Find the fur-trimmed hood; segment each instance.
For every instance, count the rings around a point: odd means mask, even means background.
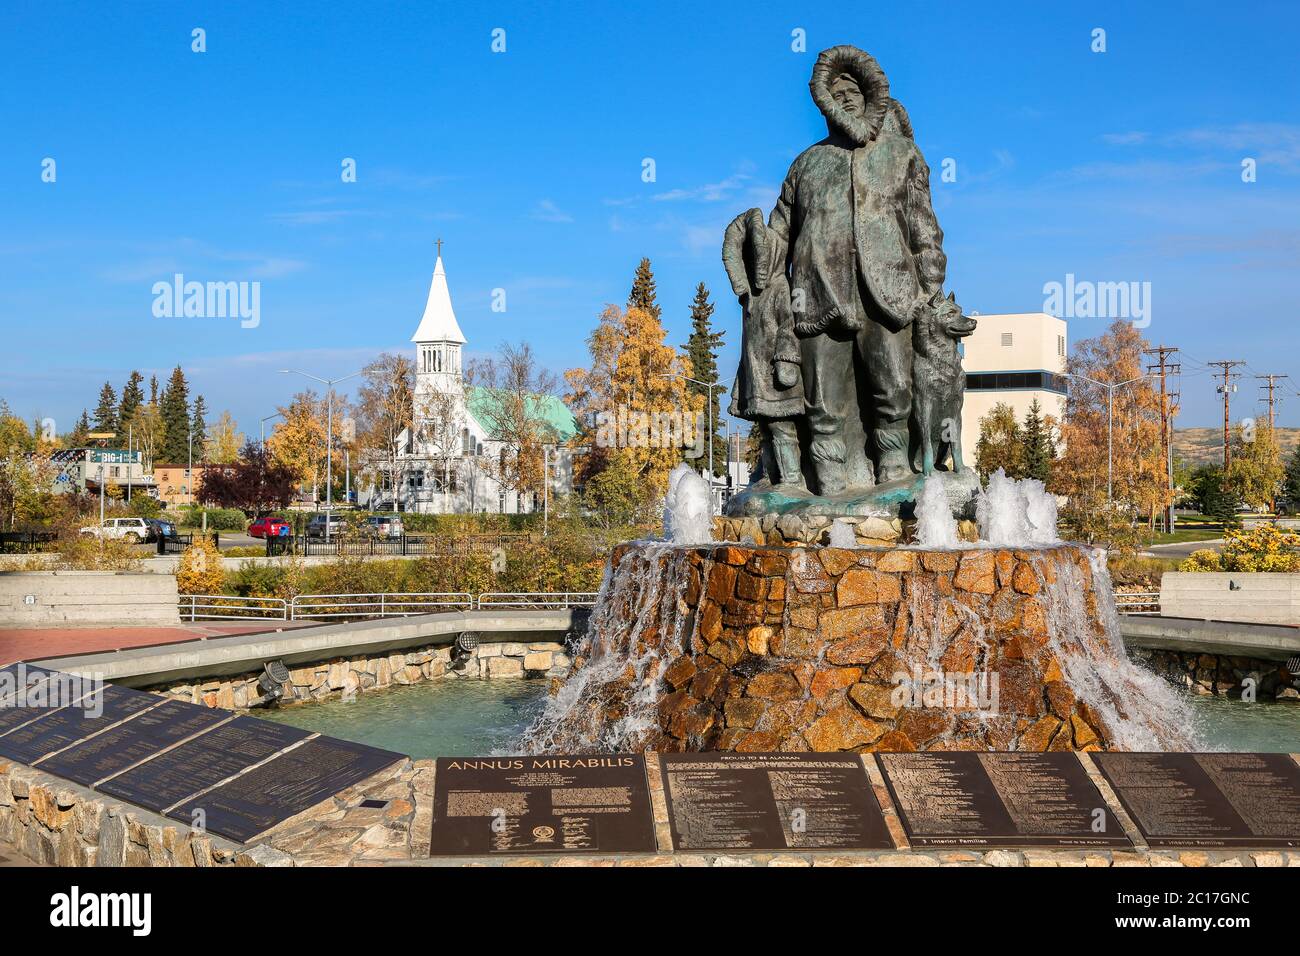
[[[830,131],[848,137],[856,146],[865,145],[877,136],[893,103],[890,97],[888,80],[875,58],[852,45],[841,45],[824,50],[817,59],[809,85],[813,100],[826,118]],[[852,115],[845,112],[831,96],[831,84],[839,76],[846,73],[853,77],[863,92],[865,107],[863,115]]]

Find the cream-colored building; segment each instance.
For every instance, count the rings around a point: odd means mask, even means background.
[[[962,442],[965,464],[974,466],[980,420],[999,402],[1011,405],[1022,423],[1034,399],[1038,400],[1042,414],[1060,421],[1064,413],[1067,379],[1063,376],[1068,346],[1066,321],[1048,314],[1034,313],[978,315],[976,332],[964,340],[963,361],[966,379],[962,417]]]

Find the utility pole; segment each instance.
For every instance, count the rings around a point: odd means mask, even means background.
[[[1275,428],[1275,407],[1280,401],[1275,395],[1276,381],[1290,377],[1287,375],[1267,374],[1269,375],[1255,375],[1257,379],[1264,380],[1268,383],[1259,387],[1267,390],[1268,417],[1270,432]]]
[[[1224,410],[1223,429],[1223,469],[1226,476],[1230,463],[1230,396],[1236,389],[1233,379],[1240,377],[1240,373],[1234,373],[1230,370],[1237,366],[1244,365],[1245,361],[1230,360],[1209,362],[1207,365],[1220,368],[1223,379],[1222,383],[1217,386],[1217,391],[1223,395]]]
[[[1269,440],[1276,442],[1275,423],[1275,412],[1277,404],[1280,404],[1280,398],[1275,398],[1276,381],[1290,377],[1286,375],[1269,374],[1267,375],[1256,375],[1257,379],[1265,380],[1267,384],[1259,386],[1263,389],[1267,389],[1268,416],[1269,428]],[[1270,495],[1270,510],[1276,515],[1276,495]]]
[[[1166,376],[1180,374],[1181,368],[1179,363],[1169,362],[1170,358],[1179,351],[1177,347],[1158,346],[1143,350],[1143,354],[1157,356],[1157,363],[1147,365],[1147,372],[1159,377],[1162,426],[1161,433],[1162,459],[1167,476],[1165,530],[1172,533],[1174,526],[1174,495],[1172,422],[1177,410],[1177,394],[1167,391]]]

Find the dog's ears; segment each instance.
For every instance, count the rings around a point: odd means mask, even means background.
[[[948,301],[955,303],[955,292],[951,291],[948,296]]]

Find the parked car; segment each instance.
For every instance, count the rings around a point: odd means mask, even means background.
[[[144,518],[114,518],[106,519],[101,525],[81,527],[80,532],[81,536],[105,539],[116,539],[134,543],[150,540],[151,529]]]
[[[365,518],[365,527],[370,535],[377,538],[400,539],[404,533],[404,527],[401,516],[395,515],[373,515]]]
[[[325,513],[317,513],[311,517],[307,525],[306,534],[309,539],[324,539],[326,535],[326,522],[327,518]],[[338,514],[330,514],[328,519],[329,523],[329,534],[331,538],[342,534],[345,530],[345,523],[343,517]]]
[[[290,524],[280,517],[268,515],[260,517],[250,523],[247,530],[249,535],[256,538],[286,536],[291,533]]]
[[[167,538],[173,538],[177,536],[177,532],[174,524],[168,520],[155,518],[144,519],[150,530],[150,535],[146,540],[153,542]]]

